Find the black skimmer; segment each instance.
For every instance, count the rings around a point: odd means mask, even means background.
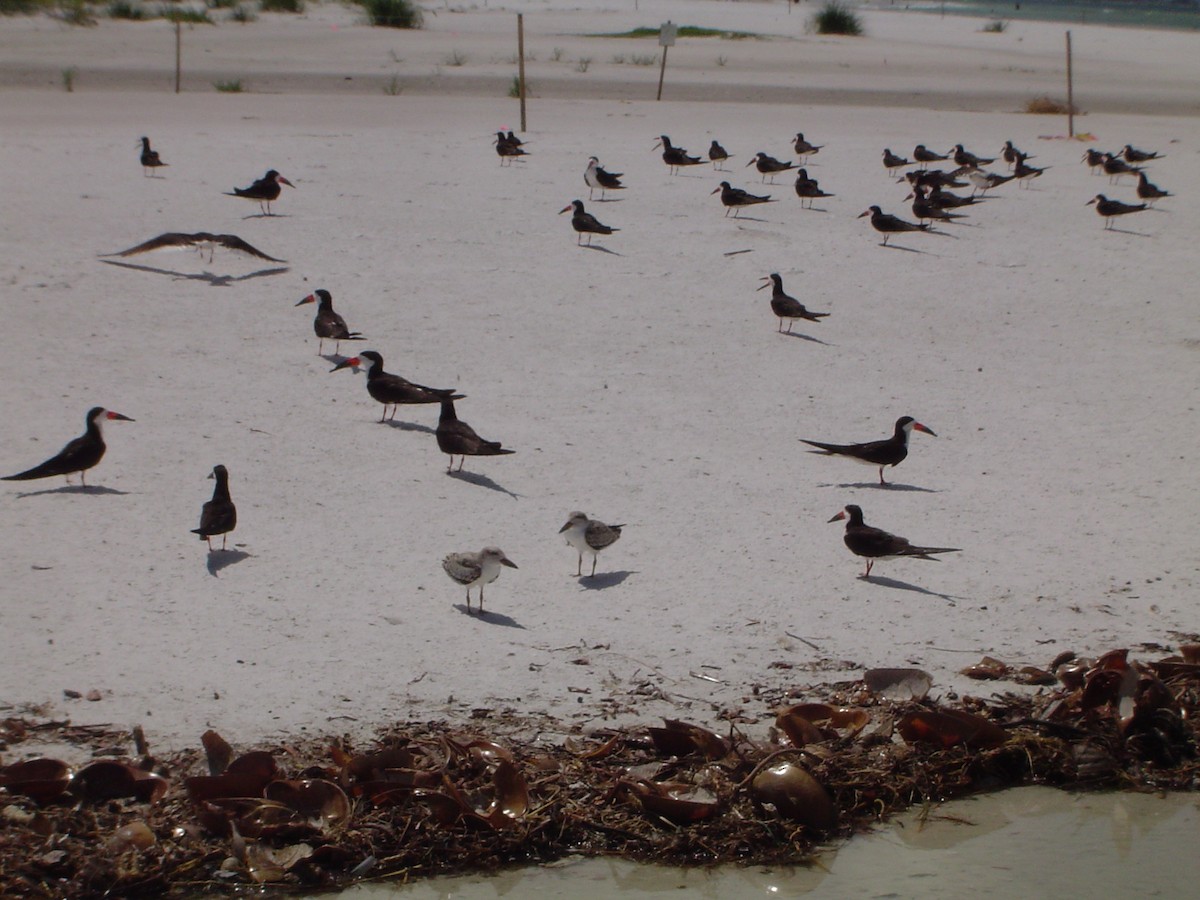
[[[441,401],[441,413],[436,432],[437,444],[442,451],[450,456],[450,466],[447,471],[453,471],[453,455],[461,455],[458,471],[461,471],[467,455],[480,456],[506,455],[516,453],[511,449],[503,448],[500,442],[483,440],[471,426],[457,418],[453,398],[446,398]]]
[[[524,141],[515,136],[514,131],[508,130],[505,136],[505,140],[510,144],[519,147],[524,146]]]
[[[1033,178],[1040,177],[1048,167],[1037,167],[1029,166],[1026,162],[1027,157],[1025,155],[1018,153],[1013,164],[1013,173],[1017,179],[1019,184],[1028,187]]]
[[[589,202],[592,198],[594,189],[602,189],[602,201],[607,190],[618,190],[626,188],[620,181],[621,173],[611,173],[600,167],[597,157],[591,156],[584,174],[585,183],[589,186]]]
[[[967,174],[967,178],[978,192],[985,193],[989,190],[1014,180],[1017,176],[1015,174],[1003,175],[984,171],[980,169],[974,169]]]
[[[577,233],[577,246],[581,243],[583,234],[589,235],[587,245],[591,246],[592,234],[609,235],[620,230],[600,223],[595,217],[585,211],[583,201],[575,200],[559,211],[559,215],[573,210],[571,222],[573,228]]]
[[[1146,162],[1157,159],[1162,158],[1158,152],[1152,152],[1144,151],[1134,148],[1130,145],[1126,144],[1123,149],[1121,154],[1125,162],[1132,164],[1137,163]]]
[[[399,376],[383,371],[383,357],[376,351],[364,351],[337,364],[330,373],[346,368],[363,366],[365,359],[367,368],[367,388],[369,395],[384,406],[380,422],[387,420],[387,406],[393,406],[390,419],[394,420],[398,405],[408,405],[442,403],[466,397],[450,389],[437,389],[413,383]]]
[[[1113,154],[1105,153],[1101,167],[1105,174],[1109,175],[1110,179],[1110,184],[1117,182],[1122,175],[1136,175],[1142,171],[1141,167],[1135,166],[1128,164]]]
[[[772,285],[771,307],[773,312],[779,319],[778,332],[785,333],[782,326],[785,318],[789,320],[786,333],[790,334],[795,320],[800,319],[817,322],[831,314],[808,311],[802,303],[784,292],[780,274],[774,273],[764,277],[764,284],[755,290],[760,290]]]
[[[883,469],[888,466],[896,466],[905,459],[908,453],[909,436],[914,429],[936,437],[932,430],[908,416],[902,416],[895,422],[893,436],[885,439],[853,444],[836,444],[800,439],[805,443],[819,449],[808,452],[824,455],[835,455],[844,456],[864,464],[879,467],[880,485],[887,484],[883,477]]]
[[[807,141],[802,133],[797,133],[794,143],[794,147],[795,153],[803,158],[816,154],[825,145],[814,145]]]
[[[796,195],[801,199],[802,208],[812,209],[812,204],[815,199],[832,197],[836,195],[825,192],[820,188],[817,180],[808,177],[806,169],[802,168],[798,170],[795,186]]]
[[[713,140],[708,151],[708,158],[713,162],[714,170],[719,170],[723,168],[722,163],[732,156],[720,145],[718,141]]]
[[[598,520],[590,519],[585,512],[576,511],[569,514],[568,520],[560,529],[559,533],[565,535],[566,542],[578,551],[577,577],[582,577],[582,558],[585,551],[593,554],[593,565],[590,577],[594,577],[599,552],[615,543],[620,537],[624,525],[608,525]]]
[[[655,148],[662,147],[662,159],[668,166],[671,174],[677,174],[680,167],[702,164],[703,160],[699,157],[689,155],[685,149],[673,146],[668,136],[662,134],[656,143]]]
[[[995,161],[995,158],[982,158],[970,152],[965,150],[961,144],[956,144],[953,149],[953,159],[957,166],[967,169],[980,168]]]
[[[499,577],[502,566],[518,568],[499,547],[486,547],[478,552],[462,552],[449,554],[443,559],[442,566],[451,579],[467,589],[467,609],[470,614],[471,608],[470,588],[479,586],[479,613],[483,614],[483,587],[493,582]]]
[[[961,196],[945,190],[935,185],[929,192],[928,201],[944,209],[950,209],[977,204],[986,201],[987,197]]]
[[[919,221],[931,220],[948,221],[965,218],[963,214],[953,213],[929,200],[926,194],[926,190],[923,186],[917,185],[906,199],[912,199],[912,211]]]
[[[1170,192],[1161,189],[1153,183],[1149,182],[1144,172],[1139,172],[1139,182],[1136,191],[1139,198],[1145,201],[1148,201],[1148,205],[1152,207],[1155,201],[1163,198],[1173,196]]]
[[[882,159],[885,170],[889,173],[912,164],[910,160],[895,154],[888,148],[884,149]]]
[[[1026,160],[1032,157],[1016,148],[1011,140],[1007,140],[1001,150],[1001,158],[1011,167],[1015,166],[1018,159],[1022,160]]]
[[[1097,174],[1102,168],[1104,164],[1106,154],[1094,148],[1088,148],[1081,158],[1091,169],[1092,174]]]
[[[333,309],[330,291],[319,289],[299,301],[296,306],[319,302],[318,311],[313,323],[314,332],[319,339],[318,355],[322,354],[324,338],[335,340],[335,354],[339,352],[341,340],[364,340],[362,333],[350,331],[344,319]]]
[[[1098,214],[1105,219],[1105,229],[1110,229],[1112,225],[1112,219],[1117,216],[1143,211],[1149,207],[1146,203],[1136,204],[1129,204],[1119,201],[1110,199],[1099,193],[1085,205],[1095,205]]]
[[[61,475],[70,483],[70,474],[79,472],[82,486],[86,487],[85,471],[97,465],[105,453],[106,447],[101,426],[108,421],[135,421],[128,416],[99,407],[94,407],[87,412],[85,433],[67,443],[57,455],[32,468],[10,476],[4,476],[2,480],[31,480]]]
[[[135,246],[119,252],[105,255],[125,257],[160,249],[169,248],[173,249],[184,248],[196,249],[201,252],[207,248],[209,252],[209,259],[211,263],[216,246],[273,262],[282,263],[287,261],[269,255],[259,250],[236,235],[200,232],[198,233],[165,233]]]
[[[497,132],[497,136],[495,142],[496,151],[500,158],[502,167],[506,162],[510,164],[515,159],[527,155],[531,155],[527,151],[523,149],[522,144],[519,140],[510,140],[508,136],[503,132]]]
[[[906,173],[902,177],[912,186],[921,185],[931,189],[938,188],[965,187],[968,183],[960,180],[953,174],[949,174],[941,170],[926,170]]]
[[[871,225],[875,230],[884,235],[883,246],[887,246],[888,239],[892,234],[910,232],[927,232],[930,226],[926,224],[911,223],[891,214],[884,213],[879,206],[871,206],[868,210],[861,213],[858,217],[870,216]]]
[[[929,163],[933,162],[944,161],[948,159],[948,155],[942,155],[930,150],[923,144],[919,144],[914,148],[913,155],[914,160],[919,163],[922,169],[925,169]]]
[[[769,195],[754,195],[742,189],[732,187],[727,181],[723,181],[711,194],[721,193],[721,201],[726,208],[726,217],[733,209],[735,219],[742,207],[770,202],[774,202]]]
[[[761,151],[747,165],[755,165],[762,177],[764,183],[769,175],[772,183],[775,174],[797,168],[796,163],[784,162],[774,158]]]
[[[830,519],[829,523],[847,519],[844,537],[845,544],[854,554],[867,559],[866,569],[862,577],[868,578],[875,560],[907,557],[937,561],[933,555],[949,552],[960,552],[961,548],[947,548],[914,546],[907,539],[864,524],[862,509],[852,503]]]
[[[225,192],[230,196],[236,196],[258,202],[262,211],[266,216],[271,216],[271,203],[278,198],[282,190],[281,185],[286,185],[293,188],[296,186],[272,168],[265,175],[246,188],[234,188],[232,192]]]
[[[153,169],[169,165],[162,161],[158,152],[151,149],[150,142],[148,137],[143,136],[140,139],[142,150],[141,149],[140,161],[144,170],[143,175],[153,177]]]
[[[211,499],[203,504],[199,527],[191,532],[208,542],[208,550],[212,553],[211,536],[222,535],[222,551],[226,550],[227,534],[236,528],[236,508],[231,498],[228,485],[228,472],[224,465],[216,465],[208,477],[216,481]]]

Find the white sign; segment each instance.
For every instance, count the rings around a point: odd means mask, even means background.
[[[659,46],[666,47],[674,46],[677,34],[678,26],[669,21],[660,27]]]

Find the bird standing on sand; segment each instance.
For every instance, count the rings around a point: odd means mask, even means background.
[[[883,212],[879,206],[872,206],[857,217],[869,216],[872,227],[878,232],[885,235],[881,245],[886,246],[891,235],[896,233],[917,232],[928,232],[930,225],[913,223],[901,219],[894,215]]]
[[[86,429],[84,434],[68,442],[59,453],[39,465],[14,475],[4,476],[2,480],[31,480],[61,475],[70,483],[70,474],[79,472],[82,486],[86,487],[85,471],[97,465],[105,453],[106,447],[102,431],[103,422],[112,421],[135,421],[128,416],[99,407],[93,407],[86,415]]]
[[[228,484],[228,471],[224,465],[216,465],[208,477],[216,481],[211,499],[203,504],[199,527],[191,532],[208,542],[208,550],[212,552],[211,536],[222,535],[222,551],[226,550],[227,534],[235,529],[237,520],[236,508],[231,499]]]
[[[912,211],[919,221],[931,220],[944,221],[966,218],[963,214],[950,212],[939,205],[929,200],[924,187],[917,185],[906,199],[912,199]]]
[[[721,163],[732,157],[717,140],[713,140],[708,151],[708,157],[713,163],[714,170],[719,170],[723,168]]]
[[[944,155],[928,150],[924,144],[919,144],[914,148],[913,155],[914,160],[920,164],[921,169],[925,169],[930,162],[944,161],[948,159],[948,155]]]
[[[483,440],[468,423],[458,420],[455,410],[453,398],[442,399],[440,419],[435,433],[439,449],[450,456],[449,473],[453,471],[453,455],[461,455],[458,471],[462,470],[466,455],[479,456],[488,456],[514,454],[515,450],[503,448],[500,442]]]
[[[471,611],[470,589],[478,584],[479,590],[479,614],[483,614],[483,587],[498,579],[502,566],[518,568],[499,547],[486,547],[478,552],[462,552],[449,554],[443,559],[442,566],[450,578],[467,589],[467,612]]]
[[[143,135],[140,139],[142,148],[140,156],[140,161],[144,171],[144,176],[153,177],[153,169],[169,165],[162,161],[158,152],[151,149],[149,138]]]
[[[1153,183],[1149,182],[1144,172],[1139,172],[1139,182],[1136,190],[1138,198],[1148,202],[1149,206],[1153,207],[1155,201],[1167,197],[1174,196],[1169,192],[1162,189]]]
[[[571,222],[573,228],[577,233],[577,245],[580,245],[584,234],[588,235],[587,246],[591,246],[592,234],[609,235],[620,230],[600,223],[594,216],[585,211],[583,201],[575,200],[559,211],[559,215],[573,210]]]
[[[886,173],[891,173],[898,169],[905,167],[912,164],[910,160],[895,154],[888,147],[883,150],[882,160]]]
[[[742,189],[732,187],[727,181],[723,181],[718,188],[714,189],[710,194],[721,193],[721,201],[726,208],[726,217],[730,210],[734,210],[734,217],[737,218],[741,207],[770,202],[774,202],[769,195],[754,195]]]
[[[784,292],[781,277],[777,272],[764,277],[764,283],[756,291],[772,285],[771,309],[779,319],[778,332],[791,334],[794,321],[800,319],[815,322],[830,315],[829,313],[820,313],[808,311],[802,303]],[[783,330],[783,319],[789,319],[787,331]]]
[[[867,442],[850,444],[837,444],[801,439],[805,443],[819,449],[808,452],[826,455],[838,455],[847,457],[861,463],[879,467],[879,477],[881,486],[887,484],[883,477],[883,469],[887,466],[896,466],[905,459],[908,453],[908,444],[911,431],[917,430],[932,436],[937,436],[932,430],[909,416],[901,416],[895,423],[893,436],[885,439]]]
[[[1107,198],[1101,193],[1084,205],[1095,205],[1098,214],[1105,219],[1104,229],[1112,229],[1112,218],[1119,216],[1142,211],[1148,208],[1147,203],[1135,204],[1127,204],[1123,202]]]
[[[795,185],[795,190],[802,203],[802,208],[813,209],[812,203],[815,199],[832,197],[836,195],[822,191],[817,180],[809,177],[805,168],[799,168]]]
[[[593,189],[601,189],[602,193],[601,201],[604,199],[604,195],[607,190],[618,190],[626,188],[620,181],[621,173],[611,173],[600,167],[597,157],[591,156],[584,174],[585,183],[589,186],[589,202],[593,197]]]
[[[234,188],[232,192],[226,192],[226,195],[239,197],[258,202],[264,215],[272,217],[271,203],[278,198],[282,190],[281,185],[285,185],[295,188],[293,184],[276,170],[272,169],[267,171],[265,175],[246,188]]]
[[[1011,140],[1006,140],[1001,151],[1001,156],[1010,167],[1015,167],[1018,160],[1026,160],[1032,157],[1016,148]]]
[[[570,513],[567,522],[560,528],[559,533],[564,535],[567,543],[578,551],[577,577],[582,577],[582,558],[585,551],[593,554],[593,565],[590,577],[594,577],[599,552],[617,541],[620,537],[624,525],[608,525],[598,520],[590,519],[585,512],[575,511]]]
[[[703,160],[699,156],[690,156],[684,148],[673,146],[668,135],[661,135],[655,145],[655,149],[662,146],[662,161],[668,165],[671,174],[678,174],[680,167],[702,164]]]
[[[985,195],[987,191],[1018,178],[1016,174],[1002,175],[977,169],[969,172],[967,177],[976,191]]]
[[[384,422],[387,417],[387,406],[392,405],[391,417],[393,421],[399,404],[409,405],[438,403],[449,400],[463,399],[465,395],[457,394],[454,389],[443,389],[433,388],[411,382],[400,376],[383,371],[383,358],[377,351],[364,351],[355,356],[344,360],[333,368],[330,373],[346,368],[358,367],[367,361],[367,388],[369,395],[384,406],[380,422]]]
[[[769,175],[773,182],[774,175],[779,173],[797,168],[796,163],[784,162],[774,158],[765,153],[760,151],[755,156],[747,165],[755,165],[762,177],[764,183]]]
[[[995,161],[995,158],[982,158],[964,149],[963,145],[957,143],[953,149],[952,157],[957,166],[964,168],[980,168]]]
[[[522,142],[510,133],[507,135],[503,132],[497,132],[495,147],[501,161],[501,165],[510,164],[514,159],[530,154],[523,149]]]
[[[1113,154],[1105,153],[1101,165],[1101,170],[1110,177],[1110,184],[1117,183],[1123,175],[1136,175],[1142,171],[1141,167],[1129,164]]]
[[[351,332],[341,315],[334,311],[330,291],[319,289],[302,299],[294,305],[298,306],[319,301],[318,311],[313,324],[314,332],[319,339],[318,355],[322,354],[324,338],[335,340],[335,354],[339,353],[341,340],[364,340],[360,332]]]
[[[797,133],[794,142],[794,147],[795,153],[803,158],[816,154],[825,145],[814,145],[807,141],[802,133]]]
[[[1161,158],[1159,152],[1151,152],[1139,150],[1128,144],[1124,146],[1121,154],[1125,162],[1132,164],[1137,163],[1146,162]]]
[[[850,504],[827,521],[831,522],[847,519],[844,537],[845,544],[854,554],[867,559],[866,570],[861,577],[868,578],[875,559],[888,559],[907,557],[937,561],[932,554],[959,552],[961,548],[943,548],[914,546],[907,539],[865,524],[860,506]]]

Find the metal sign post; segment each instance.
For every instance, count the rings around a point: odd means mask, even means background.
[[[527,130],[526,115],[526,88],[523,20],[523,14],[518,13],[517,17],[518,25],[518,51],[519,65],[518,88],[520,107],[520,126],[523,133]]]
[[[669,20],[660,27],[659,44],[662,49],[662,55],[660,67],[660,74],[656,99],[661,101],[662,92],[668,48],[675,44],[677,32],[677,26]]]
[[[1068,29],[1066,32],[1066,64],[1067,86],[1068,128],[1068,136],[1074,138],[1074,127],[1073,123],[1074,115],[1073,86],[1072,54],[1071,41],[1071,33]]]

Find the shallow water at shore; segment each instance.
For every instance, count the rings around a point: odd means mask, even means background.
[[[431,879],[408,885],[382,883],[358,886],[339,895],[350,900],[390,897],[418,900],[441,898],[470,900],[536,894],[541,898],[649,898],[686,889],[688,897],[716,898],[764,896],[931,898],[1080,896],[1103,891],[1115,896],[1174,897],[1190,895],[1200,881],[1200,860],[1194,849],[1200,822],[1200,799],[1191,794],[1160,796],[1124,793],[1072,794],[1054,789],[1029,787],[954,802],[930,810],[923,824],[917,809],[823,856],[810,868],[770,869],[757,867],[683,870],[604,859],[566,861],[550,866],[509,871],[498,875]]]
[[[1067,24],[1080,24],[1182,30],[1200,30],[1200,5],[1178,3],[1106,3],[1093,0],[1021,0],[1017,2],[997,2],[993,0],[958,0],[948,3],[925,0],[905,5],[882,3],[876,8],[887,10],[900,8],[924,13],[985,18],[995,21],[1011,20],[1061,22]]]

